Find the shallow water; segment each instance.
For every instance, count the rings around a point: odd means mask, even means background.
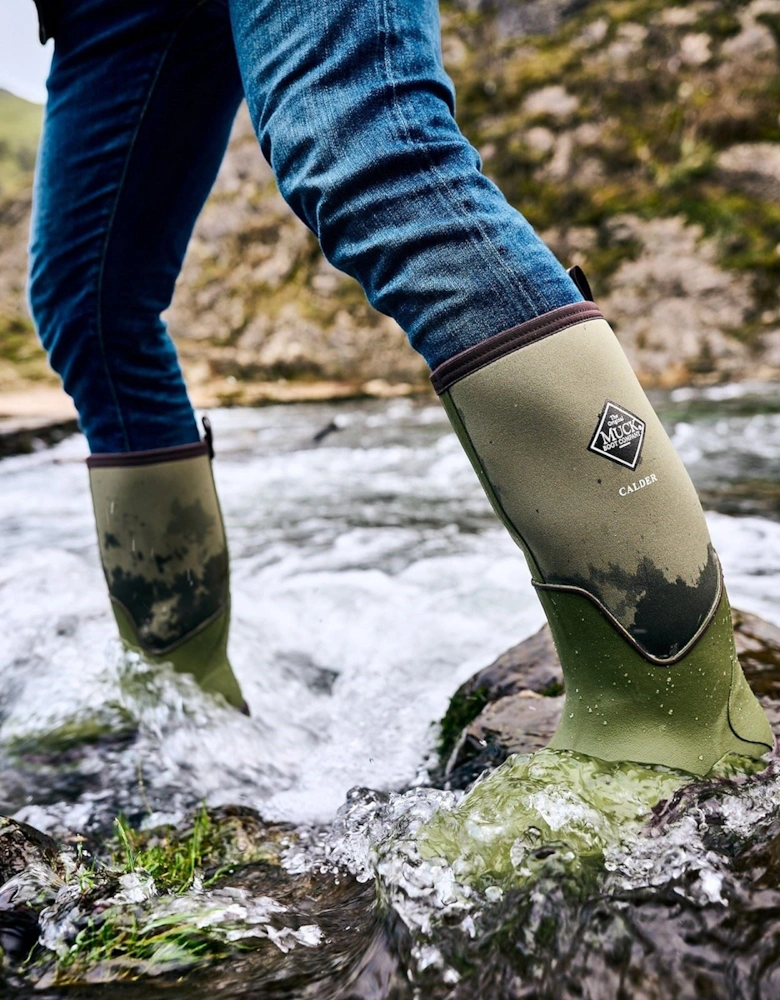
[[[425,765],[435,741],[435,727],[457,685],[543,622],[521,558],[496,522],[437,404],[403,401],[216,411],[217,473],[232,552],[234,617],[230,654],[253,714],[249,720],[216,705],[185,678],[146,668],[116,644],[96,551],[80,437],[46,451],[0,462],[0,753],[0,810],[48,831],[106,832],[120,810],[135,824],[158,825],[200,804],[240,803],[300,827],[274,891],[291,916],[276,915],[277,929],[309,926],[300,909],[303,896],[325,940],[242,960],[212,980],[228,997],[262,989],[262,996],[381,997],[568,996],[570,973],[594,975],[590,996],[617,996],[620,976],[640,978],[649,997],[661,968],[693,962],[696,933],[713,996],[766,996],[777,963],[753,942],[731,956],[731,972],[718,969],[716,940],[743,930],[724,928],[723,916],[768,905],[774,882],[757,903],[752,884],[734,874],[733,857],[752,857],[773,839],[780,788],[773,777],[692,788],[651,827],[611,820],[591,853],[551,832],[538,819],[548,784],[568,834],[606,806],[560,792],[564,771],[595,781],[586,764],[554,762],[537,799],[522,806],[521,828],[540,832],[534,844],[492,816],[505,865],[483,884],[442,849],[464,807],[459,794],[425,788]],[[752,391],[679,392],[656,401],[710,509],[708,519],[734,604],[780,625],[780,393],[761,386]],[[594,920],[614,946],[613,961],[593,946]],[[650,781],[665,799],[681,781],[669,775]],[[583,865],[561,869],[562,857],[571,852]],[[769,942],[775,918],[762,915]],[[676,936],[664,955],[663,935]],[[336,425],[318,444],[317,431]]]

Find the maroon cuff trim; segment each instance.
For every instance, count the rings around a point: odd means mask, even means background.
[[[133,467],[158,464],[194,458],[210,454],[209,442],[205,440],[200,442],[186,445],[169,447],[144,451],[124,453],[104,453],[90,455],[87,459],[87,468],[108,468]]]
[[[601,311],[591,302],[580,302],[561,307],[534,319],[494,335],[483,342],[467,349],[439,365],[432,374],[431,379],[435,391],[440,395],[460,380],[503,356],[569,327],[594,319],[604,319]]]

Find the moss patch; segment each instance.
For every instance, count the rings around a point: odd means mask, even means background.
[[[127,741],[133,738],[137,730],[137,723],[126,709],[117,704],[107,704],[102,710],[92,713],[85,713],[66,720],[54,728],[9,739],[3,749],[12,756],[28,756],[32,758],[51,757],[60,758],[81,747],[104,743],[114,743]]]
[[[223,958],[243,948],[258,947],[251,934],[244,942],[240,910],[233,914],[226,910],[226,901],[203,894],[241,864],[277,865],[290,831],[285,826],[266,826],[252,810],[236,807],[210,811],[204,807],[194,813],[180,827],[166,826],[145,831],[135,829],[121,816],[115,822],[115,834],[91,860],[79,847],[77,857],[69,861],[66,882],[77,884],[81,895],[80,909],[87,913],[69,946],[58,954],[52,977],[56,984],[111,980],[158,974]],[[128,884],[147,897],[136,903],[118,900],[117,895],[128,890]],[[47,960],[40,953],[31,960],[40,964]]]
[[[439,760],[445,764],[456,744],[463,730],[467,726],[477,717],[487,704],[489,699],[489,691],[485,686],[468,693],[457,692],[451,700],[440,725],[438,748]]]

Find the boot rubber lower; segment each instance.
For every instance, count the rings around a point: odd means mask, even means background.
[[[660,764],[705,776],[721,758],[732,753],[758,759],[772,749],[774,740],[766,715],[748,686],[736,655],[730,609],[725,592],[706,632],[684,658],[669,667],[650,663],[628,644],[587,597],[572,592],[538,591],[564,668],[566,695],[561,721],[550,744],[552,748],[572,750],[610,761],[626,760],[646,764]]]
[[[142,649],[129,616],[120,603],[111,600],[121,639],[126,646],[142,655],[148,662],[158,664],[169,663],[175,671],[192,675],[203,690],[223,696],[230,705],[247,713],[247,708],[238,683],[228,660],[226,652],[229,623],[229,608],[199,631],[191,635],[182,643],[167,654],[155,656]]]

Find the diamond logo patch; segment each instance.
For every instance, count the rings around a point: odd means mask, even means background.
[[[646,425],[640,418],[614,402],[606,401],[595,432],[587,450],[634,470],[639,460],[644,439]]]

